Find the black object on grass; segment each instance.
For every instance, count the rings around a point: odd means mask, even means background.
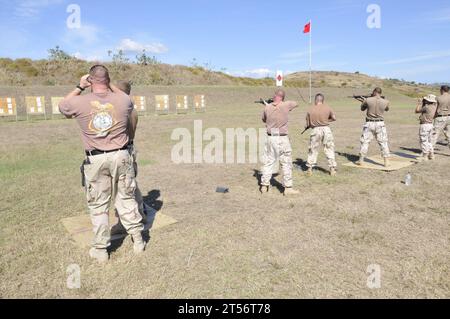
[[[217,187],[216,191],[217,193],[221,193],[226,194],[224,193],[229,193],[229,188],[223,187]]]

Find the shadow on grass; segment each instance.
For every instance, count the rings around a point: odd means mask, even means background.
[[[279,174],[273,174],[270,182],[272,187],[273,187],[280,191],[280,193],[283,193],[284,191],[284,186],[274,178],[279,176]],[[258,185],[261,185],[261,175],[259,171],[260,170],[253,169],[253,177],[255,177],[257,179],[258,183]]]
[[[163,201],[159,200],[161,194],[160,190],[153,190],[148,192],[146,196],[143,196],[144,208],[144,212],[146,216],[146,222],[144,226],[144,230],[142,233],[143,238],[145,242],[149,243],[151,238],[150,235],[150,230],[152,229],[155,218],[157,213],[162,209],[163,205]],[[108,252],[112,253],[119,249],[123,244],[124,241],[127,236],[122,237],[124,238],[119,238],[112,241]]]
[[[299,158],[298,157],[294,163],[294,169],[297,168],[297,170],[302,170],[300,171],[304,172],[308,170],[307,162],[302,159]],[[316,165],[313,169],[321,172],[327,174],[329,173],[329,171],[321,167],[317,166]]]
[[[419,149],[414,148],[400,147],[401,150],[408,151],[416,154],[420,154],[423,152]]]
[[[343,152],[336,152],[337,155],[343,157],[345,157],[348,161],[353,162],[354,162],[358,161],[360,157],[358,156],[360,155],[351,154]]]

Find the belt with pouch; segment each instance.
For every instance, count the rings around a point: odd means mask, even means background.
[[[450,115],[437,115],[436,117],[438,118],[443,117],[449,117]]]

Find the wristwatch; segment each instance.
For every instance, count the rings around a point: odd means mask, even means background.
[[[77,88],[82,92],[86,89],[84,88],[79,85],[77,85],[76,88]]]

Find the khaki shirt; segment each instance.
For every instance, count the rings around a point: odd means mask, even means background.
[[[436,115],[443,116],[445,116],[450,115],[450,94],[448,93],[444,93],[444,94],[438,97],[437,96],[437,101],[438,105],[437,106],[437,110]]]
[[[327,126],[332,122],[335,121],[335,114],[334,112],[328,105],[324,104],[320,104],[312,107],[309,110],[306,117],[306,121],[307,127],[314,128],[316,127]]]
[[[420,118],[420,124],[432,124],[434,120],[436,112],[437,106],[436,102],[432,104],[428,104],[422,107],[422,112]]]
[[[289,112],[298,106],[298,103],[291,101],[280,102],[277,106],[273,103],[266,105],[266,106],[262,115],[262,122],[266,123],[267,133],[271,135],[278,135],[276,134],[284,135],[288,135],[288,118]]]
[[[133,104],[129,96],[121,92],[115,93],[109,92],[102,94],[96,94],[92,93],[73,97],[60,103],[59,106],[61,113],[68,117],[72,117],[76,119],[80,127],[82,140],[85,150],[90,151],[94,150],[109,151],[124,148],[129,142],[128,128],[129,118],[133,108]]]
[[[380,97],[372,97],[368,98],[362,103],[361,108],[362,111],[367,111],[367,119],[374,120],[384,120],[384,112],[389,111],[390,102],[387,100]]]

